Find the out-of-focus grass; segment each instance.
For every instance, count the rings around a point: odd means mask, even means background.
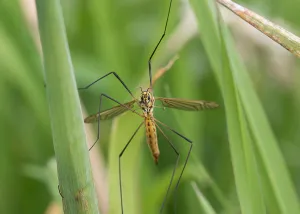
[[[29,164],[47,168],[47,161],[53,157],[53,151],[40,57],[18,1],[14,0],[0,3],[0,151],[0,213],[43,213],[53,198],[46,185],[23,172],[23,168]],[[155,95],[164,96],[170,94],[175,97],[212,100],[221,104],[221,109],[195,113],[156,109],[155,114],[158,118],[192,140],[195,146],[179,190],[178,205],[178,213],[205,214],[190,184],[190,180],[196,180],[201,192],[216,213],[239,213],[239,206],[229,149],[222,92],[217,83],[212,69],[221,58],[209,58],[199,36],[188,41],[178,54],[180,58],[174,65],[155,85]],[[169,1],[134,0],[130,1],[80,1],[62,1],[67,30],[68,39],[77,79],[78,86],[83,86],[110,71],[114,70],[120,75],[132,90],[138,94],[139,90],[136,86],[146,86],[148,82],[146,70],[148,58],[162,31]],[[299,148],[300,137],[298,129],[299,125],[299,93],[296,75],[299,65],[295,64],[292,71],[286,71],[293,81],[286,85],[271,72],[266,62],[267,54],[258,47],[253,47],[246,62],[246,66],[253,81],[252,90],[256,91],[278,143],[278,147],[282,152],[293,181],[296,193],[300,191],[298,156],[294,154]],[[144,137],[144,130],[141,129],[136,139],[126,153],[122,170],[124,177],[124,211],[135,213],[151,213],[159,209],[161,200],[164,195],[170,173],[175,162],[175,156],[165,140],[159,135],[161,154],[159,165],[155,166]],[[137,126],[135,116],[129,113],[116,121],[106,121],[102,123],[100,146],[110,177],[114,179],[110,185],[117,185],[116,163],[121,149]],[[96,113],[98,106],[100,93],[104,92],[121,101],[126,101],[131,98],[112,76],[86,92],[80,94],[89,113]],[[265,7],[260,7],[264,2],[253,0],[246,2],[269,17],[286,19],[295,26],[300,25],[297,5],[292,1],[273,1]],[[165,42],[170,37],[181,19],[181,13],[186,4],[175,0]],[[163,42],[162,47],[154,58],[156,68],[167,63],[169,54]],[[120,213],[120,203],[118,186],[113,186],[110,193],[112,198],[110,204],[116,213]],[[182,153],[180,164],[182,164],[188,148],[186,144],[167,131],[168,135]],[[263,180],[264,193],[272,192],[273,188],[270,182]],[[163,213],[173,213],[171,196]],[[269,173],[264,167],[258,168],[261,177],[268,177]],[[274,205],[274,210],[269,213],[277,213],[281,206]],[[113,102],[104,102],[104,108],[111,107]],[[258,156],[257,161],[261,163],[265,161]],[[260,151],[256,143],[254,149]],[[274,194],[263,197],[271,198]],[[254,136],[252,143],[257,142]],[[253,108],[250,102],[248,108]],[[250,133],[252,138],[256,133]]]

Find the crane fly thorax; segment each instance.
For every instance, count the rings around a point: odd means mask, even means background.
[[[141,91],[141,95],[140,97],[139,104],[144,113],[145,117],[146,116],[150,114],[152,114],[154,105],[155,99],[151,92],[149,91],[149,87],[146,91]]]

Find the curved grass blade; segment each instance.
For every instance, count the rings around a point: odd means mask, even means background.
[[[252,173],[255,172],[255,162],[251,158],[254,152],[244,149],[250,147],[251,142],[248,131],[240,124],[246,124],[245,117],[239,103],[238,89],[234,83],[230,68],[229,59],[225,51],[224,45],[219,35],[220,35],[217,19],[218,15],[215,7],[214,2],[205,0],[199,1],[190,0],[197,17],[199,29],[201,32],[201,38],[220,86],[223,94],[225,106],[229,138],[231,155],[236,186],[238,196],[242,212],[247,214],[258,213],[265,213],[259,183],[258,173]],[[251,183],[253,186],[249,187]]]
[[[247,124],[254,137],[255,149],[248,151],[244,145],[240,150],[232,151],[233,163],[236,167],[240,165],[234,159],[235,157],[244,161],[243,165],[246,171],[240,166],[235,172],[237,187],[240,202],[243,213],[247,213],[247,208],[254,208],[253,213],[264,213],[265,209],[260,197],[254,197],[261,195],[261,189],[262,189],[264,198],[267,202],[266,205],[277,204],[280,210],[277,214],[300,213],[298,199],[283,158],[260,102],[255,92],[249,77],[235,50],[232,39],[228,31],[225,27],[221,27],[221,32],[214,26],[218,25],[216,20],[212,14],[217,14],[211,12],[211,5],[206,1],[198,1],[190,0],[193,4],[195,12],[197,16],[203,42],[222,89],[226,106],[228,124],[231,147],[239,147],[239,144],[251,146],[251,140],[248,132],[243,124]],[[220,58],[220,33],[226,44],[221,48],[224,50],[223,57],[227,57],[223,64],[216,59]],[[254,173],[256,171],[255,164],[264,169],[266,173],[261,175],[257,178]],[[257,188],[247,189],[248,181],[252,180]],[[261,184],[268,183],[271,188],[259,188]],[[236,88],[235,90],[227,91],[226,87]],[[241,180],[243,173],[246,173],[244,177],[248,180]],[[237,112],[240,116],[233,121]],[[256,162],[250,157],[256,157]],[[229,95],[233,98],[228,101]],[[236,135],[240,137],[236,138],[231,138]],[[221,69],[225,65],[227,69]],[[265,190],[269,190],[266,195]],[[236,130],[232,129],[235,125]],[[233,111],[234,107],[237,111]],[[244,121],[240,122],[241,118]],[[250,166],[247,161],[250,161]]]
[[[272,186],[272,198],[276,198],[275,202],[280,208],[280,213],[300,213],[300,209],[296,192],[292,182],[285,162],[273,132],[259,100],[254,90],[249,76],[236,53],[232,51],[234,48],[233,42],[227,30],[224,30],[223,34],[226,39],[226,44],[227,52],[231,54],[230,61],[233,77],[239,90],[239,96],[252,133],[254,137],[254,143],[257,148],[258,154],[261,158],[262,162],[260,163],[266,171],[268,177],[262,177]],[[269,201],[269,205],[274,203]]]
[[[246,119],[238,95],[229,66],[228,58],[225,56],[223,71],[224,71],[223,78],[223,91],[225,103],[229,136],[230,147],[236,186],[242,212],[250,214],[255,213],[266,213],[262,197],[262,193],[259,180],[260,178],[257,169],[256,162],[254,158],[255,155],[252,144],[249,131],[246,127]]]

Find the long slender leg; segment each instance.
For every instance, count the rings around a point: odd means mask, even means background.
[[[142,117],[144,117],[138,113],[134,110],[133,110],[127,106],[125,105],[124,105],[118,101],[111,97],[103,93],[100,96],[99,106],[98,113],[99,115],[101,111],[102,98],[103,96],[119,104],[120,105],[121,105],[125,108],[126,108],[132,112]],[[95,141],[91,147],[90,146],[89,151],[91,150],[98,141],[100,137],[100,117],[98,117],[97,124],[97,129],[98,129],[97,133],[97,137]]]
[[[180,155],[176,148],[174,146],[169,139],[158,125],[158,124],[155,125],[159,128],[158,129],[163,135],[167,140],[170,145],[176,154],[177,158],[176,159],[176,163],[173,170],[169,185],[165,196],[160,210],[160,213],[162,213],[166,200],[170,190],[171,186],[172,185],[175,174],[179,161]]]
[[[168,23],[170,13],[171,9],[172,1],[174,0],[170,0],[170,1],[167,17],[165,26],[164,31],[159,41],[155,47],[148,61],[149,71],[150,84],[150,88],[152,88],[152,79],[151,62],[152,58],[154,55],[157,49],[165,35]]]
[[[185,161],[184,164],[183,168],[181,172],[175,187],[174,196],[174,208],[176,214],[176,207],[177,203],[176,205],[177,199],[177,190],[182,176],[188,160],[192,149],[193,143],[192,141],[182,135],[165,124],[158,120],[154,118],[154,120],[168,129],[177,135],[182,138],[189,143],[190,143],[190,147]]]
[[[82,90],[87,89],[91,86],[93,85],[102,79],[103,79],[111,74],[113,74],[119,81],[128,92],[132,97],[135,101],[136,99],[132,93],[121,78],[120,78],[116,72],[110,72],[105,75],[99,78],[91,83],[84,87],[78,88],[78,90]]]
[[[145,122],[142,122],[138,127],[132,136],[129,140],[128,142],[123,149],[119,155],[119,180],[120,190],[121,206],[122,214],[123,214],[123,203],[122,190],[122,186],[121,171],[121,158],[123,154],[136,134],[140,128],[143,124]]]

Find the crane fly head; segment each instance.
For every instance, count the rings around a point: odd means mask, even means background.
[[[139,104],[142,109],[144,112],[145,113],[149,113],[153,111],[153,108],[155,100],[154,96],[152,95],[151,88],[148,88],[145,92],[141,87],[141,94]]]

